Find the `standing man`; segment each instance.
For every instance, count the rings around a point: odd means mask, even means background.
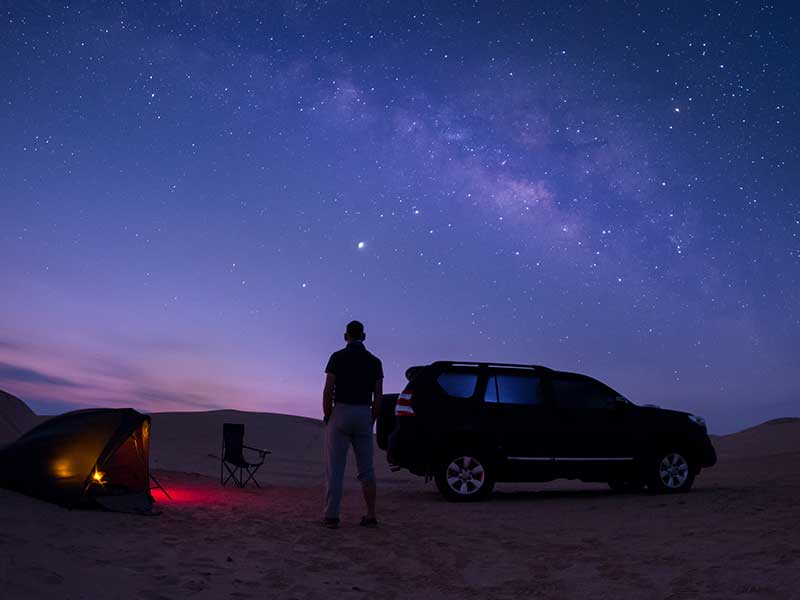
[[[381,361],[364,348],[365,333],[363,324],[358,321],[351,321],[347,326],[344,336],[346,347],[332,354],[325,369],[326,377],[323,395],[323,409],[326,426],[325,444],[326,484],[323,525],[330,528],[338,528],[343,479],[349,445],[353,447],[367,512],[362,518],[360,525],[368,527],[378,526],[375,512],[376,496],[376,486],[373,462],[373,425],[377,416],[382,395],[383,374]]]

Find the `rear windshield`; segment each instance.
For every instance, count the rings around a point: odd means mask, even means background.
[[[456,398],[471,398],[474,394],[478,377],[477,373],[461,372],[443,372],[437,377],[437,382],[442,389],[450,396]]]

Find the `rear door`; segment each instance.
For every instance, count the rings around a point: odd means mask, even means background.
[[[493,368],[489,370],[484,393],[484,408],[495,442],[498,455],[513,464],[531,463],[536,462],[544,464],[552,458],[552,443],[549,425],[552,415],[551,407],[545,396],[541,378],[538,373],[530,369],[505,369]]]
[[[481,431],[481,416],[479,390],[480,373],[478,367],[466,366],[449,366],[437,374],[426,398],[426,402],[416,405],[415,409],[426,425],[430,438],[442,438],[438,441],[447,443],[448,439],[466,437],[473,440]]]

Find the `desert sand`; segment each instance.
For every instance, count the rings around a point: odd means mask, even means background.
[[[689,495],[614,494],[603,486],[561,481],[545,484],[499,484],[491,502],[460,505],[441,500],[433,485],[403,472],[390,473],[383,452],[377,452],[381,527],[373,531],[357,526],[362,504],[351,473],[340,530],[320,528],[322,423],[311,419],[272,414],[220,411],[153,414],[151,466],[174,500],[155,492],[162,515],[149,517],[88,510],[72,511],[0,489],[0,598],[126,599],[225,598],[617,598],[800,598],[800,419],[773,421],[714,441],[720,455],[718,467],[702,472]],[[259,474],[262,489],[221,489],[218,483],[221,422],[245,422],[247,444],[269,448],[273,453]],[[16,431],[38,422],[15,403],[0,397],[0,424],[11,422]]]

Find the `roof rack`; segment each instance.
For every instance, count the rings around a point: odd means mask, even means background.
[[[436,361],[431,365],[442,366],[466,366],[489,367],[502,367],[523,368],[547,371],[553,370],[543,365],[507,363],[468,361]]]

